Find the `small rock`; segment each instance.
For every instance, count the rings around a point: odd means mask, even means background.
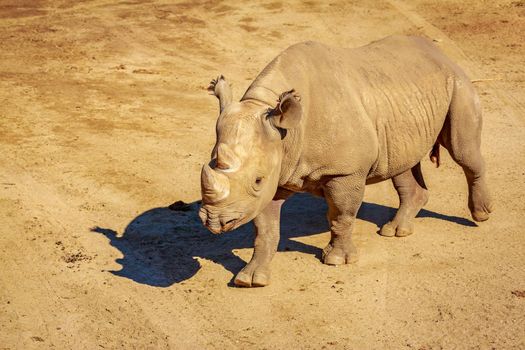
[[[168,206],[169,209],[175,211],[190,211],[191,209],[191,205],[182,201],[177,201]]]
[[[159,72],[152,70],[141,68],[137,69],[134,69],[132,72],[132,73],[137,74],[159,74]]]
[[[515,291],[510,292],[514,295],[519,298],[525,298],[525,290],[513,290]]]

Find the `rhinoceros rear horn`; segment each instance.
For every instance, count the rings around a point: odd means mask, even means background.
[[[219,143],[217,150],[217,168],[225,172],[233,172],[239,169],[240,165],[240,161],[238,157],[234,153],[232,149],[227,145],[223,143]]]
[[[221,113],[232,101],[232,94],[230,86],[227,82],[223,75],[220,76],[212,80],[209,85],[207,90],[212,94],[216,96],[219,100],[220,108]]]
[[[205,164],[202,169],[201,176],[201,188],[202,198],[204,202],[216,202],[221,200],[225,198],[229,195],[230,186],[229,185],[229,180],[227,176],[219,173],[211,168],[209,165]]]
[[[277,105],[271,113],[272,121],[275,126],[285,129],[295,128],[295,127],[299,126],[302,114],[302,107],[300,102],[301,98],[293,89],[292,90],[282,93],[279,98]]]

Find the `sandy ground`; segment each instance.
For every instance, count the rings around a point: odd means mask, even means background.
[[[525,2],[521,1],[446,1],[414,0],[269,2],[73,1],[0,1],[0,349],[67,348],[280,349],[284,348],[325,349],[525,349],[525,218],[525,141],[525,64]],[[354,235],[361,257],[354,265],[332,267],[321,264],[318,257],[329,237],[322,200],[300,195],[286,203],[281,244],[273,263],[272,285],[250,290],[232,287],[231,280],[251,256],[252,225],[216,238],[199,225],[196,212],[200,195],[199,172],[212,147],[218,102],[204,91],[208,82],[222,72],[230,79],[237,99],[264,65],[290,44],[305,40],[317,40],[333,45],[355,47],[397,32],[429,36],[476,79],[484,111],[483,152],[488,163],[490,187],[497,207],[490,220],[478,227],[471,221],[466,204],[466,184],[460,168],[444,153],[442,167],[435,169],[427,159],[422,165],[432,198],[417,220],[415,235],[401,239],[379,237],[378,228],[392,216],[398,200],[389,181],[368,187]],[[178,199],[192,204],[187,211],[173,211],[165,208]]]

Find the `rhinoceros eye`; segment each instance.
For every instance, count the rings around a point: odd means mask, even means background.
[[[251,190],[253,195],[258,196],[260,195],[260,192],[262,189],[264,181],[264,177],[262,176],[257,176],[251,186]]]

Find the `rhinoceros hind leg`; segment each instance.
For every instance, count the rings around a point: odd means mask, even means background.
[[[491,201],[485,178],[485,163],[480,151],[482,118],[479,99],[471,84],[460,79],[456,84],[453,96],[445,124],[441,134],[443,144],[447,149],[454,160],[462,167],[467,180],[469,193],[468,200],[468,206],[475,221],[483,221],[487,220],[492,209]]]
[[[420,167],[420,162],[416,166],[392,178],[393,183],[395,188],[398,193],[400,200],[400,206],[394,218],[389,222],[383,225],[379,232],[380,235],[388,237],[404,237],[412,234],[414,230],[413,227],[413,220],[424,205],[427,203],[429,195],[424,182]]]

